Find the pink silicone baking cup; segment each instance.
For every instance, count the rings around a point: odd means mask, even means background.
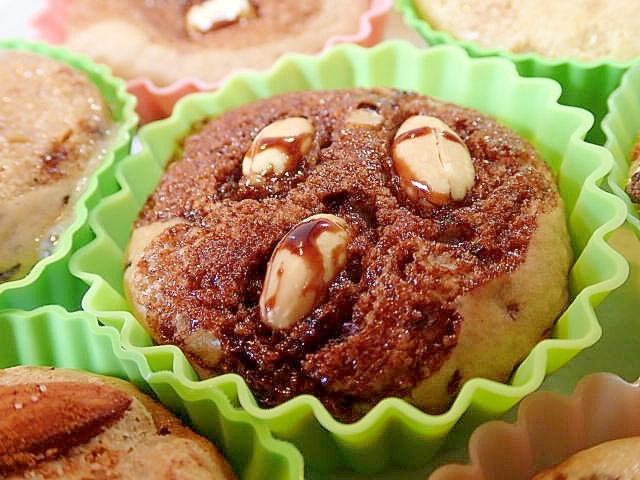
[[[138,98],[137,112],[142,124],[169,116],[177,100],[190,93],[214,90],[233,74],[252,68],[247,67],[230,70],[226,76],[217,82],[207,82],[191,77],[186,77],[167,86],[158,86],[148,78],[142,77],[131,79],[127,82],[127,89]],[[343,43],[352,43],[367,47],[375,45],[383,38],[387,17],[394,4],[394,0],[371,0],[369,9],[361,17],[358,31],[350,35],[333,36],[327,39],[320,54],[334,46]],[[30,21],[38,38],[54,44],[63,44],[65,40],[65,19],[70,3],[74,0],[46,0],[43,9]]]
[[[606,441],[640,435],[640,382],[630,383],[611,373],[593,373],[580,380],[571,396],[547,391],[536,392],[523,400],[518,409],[516,422],[490,421],[477,428],[470,437],[468,450],[469,464],[449,464],[438,469],[429,476],[428,480],[523,480],[562,462],[575,453]]]

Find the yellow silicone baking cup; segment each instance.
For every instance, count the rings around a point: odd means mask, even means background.
[[[122,189],[99,204],[90,217],[97,238],[74,256],[71,263],[72,272],[90,285],[82,306],[97,316],[102,322],[120,329],[123,346],[143,353],[153,374],[148,380],[169,379],[184,389],[202,395],[222,391],[231,403],[264,422],[277,437],[291,441],[302,451],[308,470],[328,472],[343,468],[369,473],[398,466],[412,468],[426,464],[464,413],[490,419],[504,412],[540,385],[546,374],[557,369],[600,338],[601,330],[594,308],[628,276],[628,263],[606,243],[605,237],[624,221],[626,209],[621,199],[599,188],[614,163],[608,150],[583,140],[594,119],[588,111],[559,104],[560,87],[555,81],[520,77],[511,63],[500,58],[472,59],[462,48],[447,46],[419,49],[408,42],[386,42],[368,49],[346,44],[318,56],[289,55],[267,72],[242,73],[230,79],[215,92],[190,94],[179,102],[170,118],[149,124],[139,131],[140,151],[123,161],[117,172]],[[316,398],[304,394],[271,409],[260,408],[242,377],[230,373],[200,382],[182,352],[174,346],[157,346],[132,315],[122,292],[124,253],[136,215],[159,179],[180,140],[200,121],[256,99],[295,90],[385,86],[412,90],[471,107],[496,117],[531,141],[555,172],[568,212],[568,223],[576,259],[570,274],[571,304],[558,320],[551,337],[539,343],[506,384],[475,378],[465,384],[448,412],[431,416],[397,398],[385,398],[358,422],[346,425],[333,418]]]
[[[26,276],[18,280],[0,283],[0,309],[7,308],[32,309],[42,305],[59,304],[70,310],[79,309],[86,285],[68,272],[68,262],[72,253],[93,238],[88,225],[88,212],[105,196],[116,191],[118,187],[114,174],[117,163],[129,153],[131,141],[138,123],[138,117],[135,112],[136,98],[128,93],[124,81],[113,76],[106,67],[94,63],[87,57],[75,54],[64,48],[51,46],[45,43],[17,40],[0,40],[0,50],[22,50],[31,52],[63,62],[84,73],[96,85],[111,109],[116,126],[108,148],[101,163],[88,178],[83,192],[75,204],[73,221],[62,233],[52,253],[35,264]],[[24,221],[29,222],[28,212],[24,213]]]
[[[413,0],[395,0],[395,6],[402,13],[406,24],[412,28],[430,45],[456,45],[464,48],[472,57],[498,56],[512,61],[521,75],[528,77],[544,77],[553,79],[559,82],[563,89],[559,99],[560,103],[587,109],[595,115],[595,122],[585,138],[589,141],[602,145],[605,139],[600,123],[607,110],[606,101],[608,96],[619,84],[621,77],[636,61],[618,61],[611,59],[605,59],[590,61],[581,61],[569,58],[553,59],[534,53],[514,53],[503,49],[486,47],[472,41],[458,40],[447,32],[435,29],[428,21],[421,17]]]

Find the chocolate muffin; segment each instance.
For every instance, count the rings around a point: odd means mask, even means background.
[[[228,464],[213,444],[187,427],[167,409],[131,384],[121,379],[93,374],[78,370],[42,367],[19,366],[0,370],[0,477],[8,479],[77,479],[98,478],[121,479],[173,479],[180,478],[222,480],[231,480],[236,478]]]
[[[61,61],[39,54],[18,50],[2,50],[0,56],[0,181],[0,282],[19,279],[27,274],[38,260],[51,254],[61,233],[72,221],[75,202],[84,191],[87,179],[104,157],[108,142],[115,131],[111,109],[96,86],[86,74]]]
[[[395,89],[352,89],[296,92],[261,100],[229,111],[198,126],[188,135],[140,214],[132,232],[124,284],[134,312],[159,344],[178,344],[202,378],[233,371],[243,376],[262,405],[273,406],[302,393],[314,394],[340,420],[353,422],[384,397],[398,396],[433,414],[447,409],[466,380],[479,376],[504,381],[538,341],[548,335],[568,300],[567,278],[572,256],[563,203],[550,170],[533,147],[518,134],[483,113],[415,93]]]

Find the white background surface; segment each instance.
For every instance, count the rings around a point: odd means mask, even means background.
[[[0,38],[7,38],[17,37],[30,38],[33,36],[33,31],[27,26],[30,18],[40,9],[44,6],[45,0],[0,0],[0,10],[2,13],[0,16]]]

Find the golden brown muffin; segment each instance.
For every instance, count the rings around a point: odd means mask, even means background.
[[[100,160],[112,123],[110,109],[97,88],[85,74],[64,63],[38,54],[14,50],[0,51],[0,282],[23,277],[39,259],[49,254],[56,243],[59,235],[71,221],[74,202],[82,192],[87,177]]]
[[[637,19],[640,15],[640,3],[634,0],[612,2],[608,0],[567,0],[560,2],[546,0],[415,0],[417,9],[433,28],[450,33],[455,38],[465,41],[472,41],[485,47],[505,49],[517,53],[531,52],[552,58],[573,58],[587,61],[606,58],[618,60],[629,60],[640,56],[640,40],[637,34]]]
[[[536,475],[533,480],[582,480],[586,479],[595,480],[632,480],[640,478],[640,437],[629,437],[615,440],[611,440],[576,453],[560,464]]]
[[[160,86],[165,86],[189,76],[208,82],[217,82],[232,70],[239,68],[266,68],[282,55],[290,52],[319,53],[329,38],[342,35],[352,35],[358,32],[362,15],[369,8],[370,0],[352,0],[348,2],[337,0],[314,0],[302,2],[291,0],[217,0],[193,1],[161,0],[152,2],[141,0],[85,0],[70,2],[66,8],[64,24],[64,43],[73,50],[88,54],[96,61],[109,65],[116,75],[129,79],[147,77]]]
[[[356,419],[384,397],[399,396],[430,412],[441,412],[449,406],[466,379],[481,376],[504,381],[537,342],[548,334],[568,299],[567,277],[572,255],[562,202],[549,167],[522,137],[484,114],[409,91],[354,89],[289,93],[245,105],[211,120],[187,138],[139,216],[130,244],[124,284],[134,312],[159,344],[178,344],[202,377],[235,371],[245,378],[261,405],[272,406],[305,392],[317,396],[335,416],[347,422]]]
[[[233,473],[214,445],[185,426],[171,412],[129,383],[119,379],[75,370],[43,367],[14,367],[0,371],[0,476],[9,479],[75,479],[98,478],[121,479],[235,479]]]

